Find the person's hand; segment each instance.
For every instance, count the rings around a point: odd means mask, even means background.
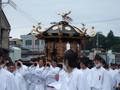
[[[55,76],[55,80],[58,81],[59,79],[59,74],[56,74]]]

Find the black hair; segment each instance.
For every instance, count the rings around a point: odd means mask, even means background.
[[[5,59],[4,61],[1,57],[0,61],[0,65],[3,64],[5,64]]]
[[[0,56],[0,65],[3,64],[5,64],[5,60],[4,60],[3,56]]]
[[[94,63],[93,60],[89,60],[88,68],[90,68],[90,69],[94,67]]]
[[[50,67],[50,64],[48,63],[45,65],[48,67]]]
[[[102,66],[106,69],[109,69],[109,65],[106,63]]]
[[[101,61],[103,65],[107,65],[107,63],[103,58],[102,61]]]
[[[17,66],[19,67],[23,67],[22,66],[20,62],[17,62]]]
[[[63,67],[63,65],[61,64],[57,64],[57,68],[58,66],[61,70]]]
[[[37,66],[37,63],[32,64],[35,66]]]
[[[7,64],[7,67],[14,66],[15,66],[15,64],[11,62]]]
[[[103,59],[100,55],[96,54],[94,60],[95,62],[96,60],[101,62],[102,64],[103,60]]]
[[[68,62],[68,66],[72,68],[78,67],[77,66],[78,57],[77,53],[70,49],[71,50],[67,50],[64,54],[64,64],[67,60]]]
[[[3,55],[1,51],[0,53],[0,57],[4,56]]]
[[[3,51],[0,47],[0,57],[3,57]]]
[[[90,61],[88,57],[83,57],[81,58],[80,59],[80,63],[82,63],[87,67],[88,67],[89,61]]]

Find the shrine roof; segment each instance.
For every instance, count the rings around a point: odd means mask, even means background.
[[[85,35],[84,34],[79,28],[78,28],[69,24],[68,22],[64,21],[59,21],[61,22],[56,23],[46,30],[41,33],[42,34],[37,35],[38,38],[79,38]]]

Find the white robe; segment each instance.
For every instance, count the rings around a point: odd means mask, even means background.
[[[16,72],[13,73],[13,74],[17,85],[19,90],[27,90],[26,82],[22,75],[20,73]]]
[[[29,67],[29,72],[33,72],[31,73],[36,72],[37,69],[38,71],[38,67],[37,66],[33,66],[33,65]]]
[[[33,90],[44,90],[45,86],[45,85],[44,81],[43,83],[36,85],[35,84],[35,89]],[[35,73],[37,73],[42,72],[40,73],[44,72],[45,67],[40,67],[38,70],[37,68]]]
[[[66,76],[66,73],[64,69],[62,69],[59,73],[59,82],[63,82]]]
[[[110,74],[113,79],[117,73],[117,70],[109,69],[109,74]]]
[[[45,86],[44,81],[43,83],[39,83],[41,82],[40,78],[42,77],[40,76],[46,76],[41,74],[44,72],[44,69],[45,71],[44,67],[39,68],[37,67],[32,66],[30,67],[29,68],[29,69],[27,73],[26,74],[28,75],[27,79],[28,78],[30,79],[26,80],[27,82],[27,86],[28,90],[44,90],[44,86],[45,88],[44,84]],[[35,75],[34,77],[33,74]],[[29,76],[30,75],[31,75],[33,76]],[[31,82],[31,80],[32,80],[32,81]]]
[[[47,90],[60,90],[61,86],[65,79],[66,71],[65,73],[64,69],[63,69],[59,71],[59,80],[55,82],[49,84],[48,86],[52,86],[52,89],[51,87],[47,87]]]
[[[114,86],[117,87],[118,87],[118,86],[120,83],[120,71],[115,75],[114,80]]]
[[[85,85],[86,90],[90,90],[90,83],[91,85],[90,78],[90,69],[88,68],[84,69],[81,69],[82,73],[83,71],[83,76],[85,80],[86,84],[85,83],[86,87]]]
[[[55,75],[59,72],[59,68],[54,68],[46,67],[42,67],[38,69],[34,68],[29,68],[29,72],[35,75],[36,76],[31,78],[31,79],[36,82],[38,81],[38,83],[37,84],[33,82],[28,82],[28,87],[29,89],[27,90],[46,90],[47,88],[48,83],[50,83],[56,81],[55,79]],[[42,76],[42,78],[43,80],[44,78],[43,83],[39,83],[39,81]]]
[[[37,79],[34,80],[34,77],[28,76],[27,77],[28,78],[30,78],[26,80],[27,86],[27,90],[39,90],[37,89],[36,89],[38,85],[36,85],[33,81],[32,83],[31,78],[33,80],[35,81]],[[26,78],[26,74],[28,75],[31,74],[29,75],[34,74],[37,72],[38,68],[37,66],[31,66],[27,69],[29,70],[25,73],[24,77],[25,76]]]
[[[65,76],[66,76],[63,82],[62,81],[61,89],[58,90],[85,90],[85,81],[83,80],[85,80],[83,76],[83,73],[79,70],[76,68],[74,69],[73,70],[71,73],[68,74],[67,72]]]
[[[40,70],[37,70],[37,72],[42,71],[42,75],[45,80],[42,84],[38,85],[36,85],[35,90],[56,90],[54,88],[48,87],[47,88],[48,84],[55,82],[56,82],[55,77],[56,74],[58,74],[60,69],[57,67],[56,68],[50,67],[46,67],[42,68],[44,67],[40,68]]]
[[[112,83],[112,90],[116,90],[114,88],[114,78],[117,73],[117,71],[110,68],[108,71],[108,73],[111,77]]]
[[[18,90],[18,88],[15,82],[14,75],[8,71],[4,69],[0,69],[0,90]]]
[[[110,76],[104,68],[102,67],[98,69],[95,67],[91,69],[90,76],[90,82],[91,82],[90,86],[91,90],[112,90],[111,83],[112,82],[110,78]]]
[[[24,65],[22,65],[22,67],[18,69],[17,68],[17,72],[19,72],[22,76],[28,71],[28,67]]]

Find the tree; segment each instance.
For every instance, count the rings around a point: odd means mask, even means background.
[[[96,36],[85,41],[86,47],[85,49],[90,50],[97,47],[96,45],[97,41],[98,38],[98,43],[99,41],[98,45],[99,43],[98,48],[101,48],[105,50],[109,50],[110,49],[115,52],[120,52],[120,37],[115,37],[113,32],[111,29],[107,36],[106,38],[102,33],[97,33],[97,35]]]
[[[88,40],[86,40],[86,49],[91,50],[89,49],[96,48],[97,48],[96,42],[97,44],[97,38],[98,40],[98,45],[99,43],[98,48],[104,48],[105,50],[105,45],[106,37],[101,33],[97,33],[97,35],[95,37],[91,38]]]
[[[113,52],[120,52],[120,44],[116,45],[115,45],[111,47]]]
[[[111,29],[107,36],[106,40],[106,44],[105,45],[107,49],[112,49],[112,47],[115,43],[115,38],[114,34],[112,30]]]
[[[99,43],[98,48],[101,48],[105,49],[106,48],[105,45],[106,41],[106,37],[101,33],[98,33],[98,39]]]

